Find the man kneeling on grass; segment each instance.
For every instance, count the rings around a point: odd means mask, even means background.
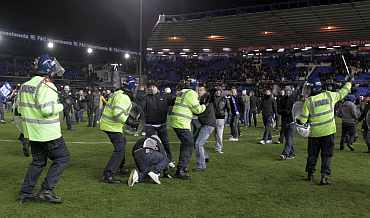
[[[136,164],[137,169],[132,170],[128,182],[128,187],[134,187],[135,183],[142,182],[148,177],[153,180],[157,184],[161,184],[159,177],[160,177],[160,172],[164,170],[164,176],[170,178],[172,177],[167,173],[167,171],[170,161],[164,148],[161,141],[157,135],[154,135],[147,138],[143,138],[138,140],[136,144],[134,145],[132,153]]]

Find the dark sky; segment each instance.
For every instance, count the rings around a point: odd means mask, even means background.
[[[0,12],[0,28],[8,30],[44,34],[58,39],[75,40],[79,40],[97,44],[115,46],[123,48],[136,50],[138,46],[139,0],[9,0],[1,3]],[[243,0],[144,0],[144,29],[145,37],[149,36],[153,26],[157,20],[159,14],[176,14],[237,7],[276,2],[283,2],[276,0],[261,0],[257,1]]]

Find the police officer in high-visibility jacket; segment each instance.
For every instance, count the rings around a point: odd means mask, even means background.
[[[127,171],[127,169],[123,169],[124,165],[120,162],[124,161],[126,140],[125,136],[123,134],[123,128],[129,116],[130,111],[132,107],[131,101],[128,95],[120,88],[116,87],[116,90],[109,99],[104,109],[100,122],[100,129],[106,133],[114,147],[113,153],[110,159],[107,164],[103,173],[103,182],[110,184],[114,184],[121,183],[121,180],[114,178],[114,174],[118,173],[119,167],[121,167],[120,171],[121,173]]]
[[[320,81],[316,81],[312,83],[307,83],[310,91],[309,96],[304,103],[302,114],[298,117],[297,121],[299,124],[310,123],[310,131],[308,139],[308,155],[306,167],[306,171],[308,175],[308,181],[313,182],[316,163],[321,150],[321,178],[320,185],[329,185],[328,177],[331,175],[331,160],[333,155],[336,126],[334,112],[334,107],[337,102],[341,100],[350,92],[352,79],[349,78],[345,85],[338,92],[322,91],[322,86]]]
[[[58,102],[58,92],[52,81],[53,77],[63,75],[64,70],[56,59],[48,55],[44,55],[35,60],[35,66],[37,70],[36,76],[21,86],[19,96],[18,111],[21,116],[24,136],[29,139],[33,159],[29,167],[22,186],[19,198],[21,203],[33,200],[41,200],[53,203],[62,203],[61,197],[57,196],[53,191],[62,173],[66,167],[70,159],[69,152],[62,137],[59,117],[59,113],[63,110],[63,105]],[[41,186],[41,191],[37,194],[33,194],[33,189],[36,184],[38,179],[46,165],[48,158],[53,161],[51,165],[44,181]]]
[[[197,92],[189,88],[191,84],[185,83],[181,83],[178,87],[178,94],[176,99],[175,104],[170,115],[170,125],[174,130],[181,143],[180,146],[180,152],[179,161],[175,177],[182,179],[191,179],[187,172],[188,171],[187,167],[192,155],[192,151],[194,147],[194,140],[193,135],[191,131],[191,121],[193,117],[193,114],[200,114],[204,112],[207,106],[203,105],[200,105]]]

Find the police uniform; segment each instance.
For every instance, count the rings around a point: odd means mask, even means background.
[[[194,139],[191,130],[191,122],[194,114],[199,114],[204,112],[207,106],[199,104],[198,95],[194,90],[188,89],[183,89],[177,97],[175,101],[175,104],[170,115],[170,125],[174,130],[177,136],[181,142],[180,149],[180,154],[176,177],[183,179],[188,179],[190,176],[186,175],[187,167],[192,155],[192,150],[194,147]]]
[[[129,116],[129,113],[132,107],[131,99],[121,90],[117,90],[109,99],[106,105],[101,118],[100,123],[100,129],[105,132],[108,136],[114,147],[114,150],[110,160],[109,161],[106,166],[103,175],[105,182],[110,183],[121,182],[117,180],[114,180],[112,176],[118,169],[120,165],[123,167],[121,163],[124,159],[125,151],[126,140],[123,134],[123,127]]]
[[[70,159],[69,152],[62,137],[59,117],[59,113],[63,111],[63,105],[58,102],[58,96],[56,87],[44,77],[36,76],[29,81],[25,83],[21,86],[18,109],[21,115],[24,135],[28,138],[31,146],[33,160],[28,169],[22,186],[20,200],[22,201],[31,195],[39,177],[47,164],[47,158],[53,160],[42,186],[42,190],[37,197],[53,203],[61,203],[61,198],[57,197],[52,191],[55,187],[62,173],[66,167]]]
[[[306,167],[306,171],[308,174],[310,181],[312,179],[319,154],[321,150],[321,157],[322,161],[321,168],[321,182],[322,184],[327,182],[327,178],[331,173],[331,161],[333,154],[334,144],[336,129],[334,111],[334,107],[336,103],[344,98],[351,90],[351,83],[347,82],[342,89],[338,92],[325,91],[310,97],[304,102],[303,111],[301,115],[297,119],[303,123],[310,123],[311,128],[308,140],[308,155]]]

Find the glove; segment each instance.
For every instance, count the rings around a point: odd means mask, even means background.
[[[351,84],[354,80],[354,75],[353,74],[349,74],[351,75],[347,75],[345,78],[346,83],[347,82],[351,82]]]

